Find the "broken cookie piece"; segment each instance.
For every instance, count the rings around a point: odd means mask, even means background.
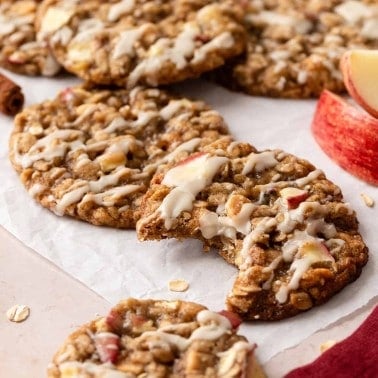
[[[196,303],[177,301],[127,299],[121,302],[109,312],[108,316],[93,321],[81,327],[69,337],[54,357],[48,371],[48,378],[79,377],[115,377],[119,378],[154,377],[202,377],[214,378],[218,377],[231,378],[236,377],[261,378],[266,377],[254,356],[255,345],[248,343],[245,337],[238,335],[236,329],[225,315],[210,311],[205,307]]]

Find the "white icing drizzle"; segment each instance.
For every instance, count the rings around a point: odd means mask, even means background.
[[[269,25],[276,25],[289,26],[294,28],[297,33],[302,34],[306,34],[311,30],[312,24],[309,20],[303,19],[299,19],[289,15],[282,14],[272,11],[260,11],[257,16],[252,14],[248,16],[248,20],[252,23],[260,23],[262,22]]]
[[[126,174],[130,173],[130,168],[119,167],[112,173],[101,177],[95,181],[87,181],[81,180],[74,183],[61,198],[56,200],[56,206],[55,211],[57,215],[63,215],[67,207],[73,204],[81,201],[85,194],[92,192],[96,194],[102,191],[105,187],[110,186],[116,185],[121,177]],[[115,197],[120,194],[117,191],[110,194],[114,200],[118,198]],[[101,197],[102,196],[93,197],[97,200],[100,201]],[[87,201],[89,200],[87,197]],[[106,201],[104,198],[104,202]]]
[[[277,166],[278,162],[275,157],[275,151],[266,151],[259,153],[251,153],[248,157],[243,169],[242,174],[245,175],[249,174],[253,170],[256,172],[261,172],[265,170]]]
[[[164,199],[158,210],[165,222],[165,227],[169,230],[172,226],[173,222],[183,210],[191,211],[196,195],[208,185],[210,184],[213,178],[221,166],[229,160],[224,157],[210,157],[207,153],[193,158],[191,161],[184,162],[168,171],[163,179],[162,184],[174,188]]]
[[[117,131],[121,131],[128,127],[133,128],[143,127],[147,125],[151,120],[159,116],[159,113],[155,111],[139,111],[137,120],[131,121],[126,121],[123,117],[119,116],[112,120],[110,124],[104,129],[99,132],[104,132],[110,134]]]
[[[220,357],[220,361],[218,365],[217,377],[228,377],[228,374],[237,362],[237,358],[240,353],[243,352],[246,354],[253,350],[253,346],[245,341],[238,341],[231,346],[227,351],[218,353],[218,357]]]
[[[59,370],[62,376],[67,377],[78,378],[87,377],[89,374],[98,378],[135,378],[135,375],[115,370],[111,364],[96,364],[89,361],[84,362],[72,361],[67,361],[59,365]]]
[[[322,219],[313,219],[315,220],[311,220],[307,223],[306,230],[309,234],[315,236],[319,234],[320,233],[324,235],[326,239],[329,239],[333,237],[337,234],[337,231],[335,225],[331,223],[327,223]]]
[[[235,42],[233,37],[230,32],[224,32],[217,36],[207,43],[203,45],[195,51],[194,56],[190,63],[195,65],[203,62],[207,58],[210,53],[219,49],[228,49],[234,46]]]
[[[295,183],[299,188],[303,187],[319,177],[319,176],[323,174],[323,171],[319,169],[318,169],[311,172],[306,176],[302,178],[297,179],[294,181]]]
[[[196,25],[188,23],[184,25],[184,29],[182,30],[174,41],[167,38],[160,38],[150,47],[147,53],[147,57],[139,63],[129,75],[128,86],[130,88],[134,86],[144,74],[151,74],[160,70],[163,65],[168,61],[172,62],[176,65],[177,69],[183,69],[188,64],[187,60],[193,53],[195,49],[195,38],[200,32]]]
[[[178,155],[182,152],[192,152],[198,147],[201,142],[201,138],[195,138],[183,143],[178,146],[171,152],[160,159],[155,163],[152,163],[146,166],[145,165],[144,171],[152,171],[159,167],[161,164],[174,161]]]
[[[89,188],[86,182],[80,181],[71,186],[68,192],[63,195],[60,199],[56,201],[56,206],[54,211],[57,215],[62,216],[67,207],[71,205],[80,201],[84,195],[88,192]]]
[[[112,58],[117,59],[125,55],[134,56],[134,45],[143,35],[151,26],[147,24],[143,24],[137,28],[127,30],[122,32],[119,37],[114,47]]]
[[[260,220],[259,222],[245,238],[244,237],[242,248],[240,252],[240,255],[242,259],[242,266],[249,266],[251,262],[251,257],[249,254],[251,248],[254,242],[256,242],[264,233],[269,232],[277,225],[277,221],[273,218],[265,217]]]
[[[277,256],[270,264],[270,265],[264,268],[263,267],[262,273],[269,272],[271,273],[269,279],[265,282],[263,283],[262,288],[265,290],[269,290],[271,287],[272,282],[274,278],[274,271],[278,266],[282,260],[282,256]]]
[[[102,131],[110,134],[119,130],[121,130],[127,127],[129,124],[123,117],[119,116],[117,116],[117,117],[113,119],[109,125],[103,130]]]
[[[216,213],[208,211],[201,215],[199,221],[201,234],[207,239],[209,239],[217,235],[224,235],[232,239],[236,239],[236,231],[246,235],[251,232],[251,226],[250,217],[253,211],[256,207],[256,205],[249,203],[244,203],[241,208],[239,213],[233,214],[228,210],[232,199],[231,195],[225,205],[225,209],[229,215],[225,216],[220,216]]]
[[[111,155],[115,153],[119,153],[126,154],[129,152],[131,145],[135,144],[135,139],[130,136],[126,136],[121,139],[113,142],[112,142],[108,148],[107,148],[101,158],[105,158],[109,155]]]
[[[30,149],[27,153],[23,155],[17,154],[15,157],[16,162],[24,168],[28,168],[33,165],[33,163],[39,160],[51,161],[57,157],[63,157],[67,150],[74,148],[78,143],[77,139],[71,142],[65,141],[68,139],[82,137],[82,132],[71,129],[67,129],[65,130],[57,130],[38,140]],[[17,147],[13,149],[17,152]]]
[[[80,204],[83,204],[89,202],[93,202],[99,205],[108,207],[115,205],[116,201],[123,197],[136,191],[142,187],[141,185],[125,185],[120,187],[112,188],[101,193],[96,194],[90,193],[85,195]]]
[[[345,241],[341,239],[332,238],[327,240],[324,243],[330,251],[332,255],[340,251],[343,246],[344,246],[345,242]]]
[[[278,230],[287,234],[293,230],[298,223],[303,223],[305,219],[321,218],[325,216],[327,212],[327,207],[317,202],[309,201],[305,202],[301,202],[299,206],[296,209],[290,210],[285,209],[284,213],[284,220],[278,224]]]
[[[39,183],[36,183],[29,188],[28,192],[33,198],[37,196],[46,190],[47,188],[46,186]]]
[[[142,111],[138,113],[138,119],[130,123],[130,126],[134,128],[143,127],[147,125],[151,120],[157,117],[158,117],[159,114],[155,111]]]
[[[96,110],[100,110],[101,106],[100,104],[84,104],[77,107],[76,111],[78,115],[78,116],[74,121],[70,123],[66,123],[66,125],[78,126],[87,118],[93,114]]]
[[[158,210],[161,216],[165,221],[165,225],[166,229],[170,229],[173,225],[173,221],[184,211],[188,211],[192,210],[194,200],[196,196],[182,188],[176,187],[165,197],[163,201]]]
[[[160,116],[166,121],[171,119],[180,109],[189,107],[191,111],[191,104],[188,100],[184,99],[180,99],[182,100],[171,100],[165,107],[160,110]]]
[[[104,189],[106,187],[112,185],[116,185],[121,177],[130,173],[130,168],[124,167],[118,167],[113,173],[100,177],[98,180],[94,181],[90,181],[88,182],[89,190],[94,192],[97,193]]]
[[[176,347],[182,352],[188,348],[194,340],[208,340],[210,341],[217,340],[231,329],[231,325],[228,319],[221,315],[207,310],[202,310],[197,315],[197,321],[200,325],[200,327],[193,331],[189,338],[185,338],[181,336],[169,333],[166,331],[172,331],[172,327],[168,325],[168,328],[163,327],[155,331],[148,331],[143,333],[140,337],[144,339],[146,338],[155,337]]]
[[[324,253],[326,252],[322,252],[321,245],[318,241],[314,241],[310,240],[301,244],[299,248],[304,251],[300,256],[296,257],[290,267],[289,271],[294,272],[288,284],[282,283],[277,293],[276,294],[276,298],[279,303],[283,303],[287,300],[289,292],[298,288],[301,279],[304,274],[314,263],[324,261],[334,261],[333,257]]]
[[[109,8],[108,15],[107,17],[108,21],[113,22],[117,21],[122,16],[128,13],[129,13],[134,9],[135,5],[135,0],[123,0],[113,5]]]

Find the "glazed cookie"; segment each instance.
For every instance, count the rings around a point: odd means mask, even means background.
[[[345,51],[351,48],[378,48],[378,4],[376,0],[309,0],[252,0],[244,2],[247,9],[245,18],[249,33],[246,53],[214,74],[216,80],[233,89],[240,90],[253,95],[261,95],[277,97],[302,98],[318,96],[324,88],[337,92],[345,91],[339,66],[340,58]]]
[[[34,23],[39,1],[34,0],[6,0],[0,2],[0,66],[20,74],[52,76],[58,73],[61,67],[52,55],[46,44],[36,41],[36,36]]]
[[[245,42],[245,30],[238,22],[242,16],[236,1],[184,0],[167,1],[155,0],[111,0],[106,2],[93,0],[82,2],[74,0],[45,0],[38,21],[39,39],[48,41],[58,60],[65,68],[88,81],[101,84],[114,84],[130,88],[138,84],[156,85],[171,83],[198,76],[202,73],[222,65],[226,59],[242,52]]]
[[[126,228],[134,227],[139,215],[139,205],[142,194],[146,191],[151,177],[161,164],[177,159],[185,152],[194,151],[226,134],[227,128],[221,116],[203,103],[176,97],[158,89],[135,88],[131,91],[108,89],[92,89],[79,86],[62,91],[55,99],[27,108],[15,118],[15,125],[10,141],[10,159],[31,196],[58,215],[68,215],[98,225]]]
[[[324,174],[306,161],[279,150],[256,151],[250,144],[227,141],[223,139],[208,146],[200,153],[194,154],[173,166],[169,166],[155,176],[142,202],[142,217],[137,224],[138,237],[143,240],[173,237],[179,239],[191,237],[202,240],[206,250],[214,246],[226,260],[238,268],[239,272],[231,293],[227,297],[228,308],[246,319],[277,320],[291,316],[324,302],[360,275],[363,266],[368,260],[368,250],[358,232],[358,224],[355,214],[343,200],[340,189],[325,178]]]
[[[254,356],[255,346],[248,343],[245,337],[237,335],[236,329],[241,322],[236,315],[225,311],[219,313],[211,312],[205,307],[195,303],[179,301],[145,300],[129,299],[121,302],[111,310],[107,317],[98,319],[83,326],[70,336],[55,356],[48,370],[48,378],[99,377],[135,378],[140,377],[172,378],[187,377],[232,378],[232,377],[261,378],[266,377]]]

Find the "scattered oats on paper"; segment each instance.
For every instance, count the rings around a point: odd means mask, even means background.
[[[360,195],[366,206],[371,207],[373,207],[375,203],[373,199],[369,196],[363,193],[360,194]]]
[[[6,314],[8,319],[13,322],[22,322],[26,320],[29,317],[30,313],[30,308],[24,305],[14,305],[8,310]]]
[[[186,280],[181,280],[177,279],[179,280],[171,280],[169,283],[169,290],[176,292],[184,292],[188,290],[189,286],[188,282],[184,281]]]

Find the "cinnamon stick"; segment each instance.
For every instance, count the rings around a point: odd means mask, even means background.
[[[4,75],[0,73],[0,112],[4,113],[4,114],[12,116],[16,114],[22,109],[24,102],[24,96],[22,92],[20,87],[15,83]]]

